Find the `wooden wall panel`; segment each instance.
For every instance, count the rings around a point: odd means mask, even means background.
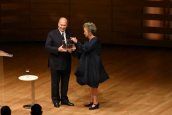
[[[69,0],[53,0],[49,1],[45,0],[9,0],[11,1],[6,1],[2,3],[1,7],[2,13],[0,26],[1,24],[1,37],[0,41],[45,41],[47,34],[51,29],[56,28],[57,21],[57,17],[64,16],[69,17]]]
[[[31,29],[31,38],[35,40],[41,41],[45,41],[46,37],[47,37],[47,33],[52,29],[56,28],[57,26],[57,19],[62,16],[69,17],[69,4],[68,0],[53,0],[49,1],[43,0],[32,0],[31,3],[31,10],[30,12],[31,16],[30,20],[32,24]]]
[[[143,20],[143,14],[144,4],[146,0],[85,0],[87,1],[81,0],[4,0],[1,2],[0,13],[0,41],[45,41],[48,32],[52,29],[56,28],[57,24],[57,18],[64,16],[69,19],[70,27],[73,31],[74,35],[81,39],[84,38],[83,33],[82,26],[84,22],[90,21],[94,22],[97,26],[98,30],[98,35],[103,43],[112,44],[130,42],[135,42],[145,40],[142,36]]]
[[[112,37],[111,30],[111,24],[112,20],[111,15],[111,4],[110,0],[102,0],[98,1],[94,0],[88,0],[83,2],[83,1],[76,0],[72,0],[71,3],[71,18],[70,20],[72,27],[71,27],[75,34],[80,37],[83,38],[83,32],[82,25],[86,22],[90,21],[95,23],[98,29],[98,33],[97,33],[99,37],[100,37],[102,42],[106,43],[110,43]]]
[[[121,0],[115,0],[113,3],[113,36],[114,42],[117,41],[125,41],[137,39],[141,39],[142,37],[142,33],[141,35],[142,29],[142,17],[143,1],[137,0],[125,0],[125,2],[121,2]]]
[[[29,18],[30,20],[30,14],[29,10],[30,6],[28,1],[24,0],[23,1],[17,0],[19,1],[14,1],[10,0],[12,1],[6,1],[1,3],[1,36],[1,40],[14,40],[12,39],[19,40],[26,40],[29,36],[30,38],[30,23]]]
[[[1,23],[2,14],[1,13],[2,13],[1,8],[1,4],[3,3],[0,2],[0,38],[2,38],[1,35],[2,31],[1,33],[2,28],[1,30],[2,27],[1,26],[2,21]]]
[[[12,0],[14,1],[7,2],[3,4],[4,6],[3,10],[4,14],[2,17],[3,18],[3,22],[1,23],[3,30],[2,34],[4,38],[7,38],[11,40],[15,40],[15,39],[19,40],[28,39],[29,41],[32,40],[40,41],[45,40],[47,32],[56,27],[57,21],[57,17],[64,16],[68,17],[70,22],[70,27],[73,31],[75,36],[82,38],[83,36],[82,26],[84,22],[91,21],[95,23],[97,25],[98,29],[98,35],[102,38],[101,40],[106,43],[110,43],[112,38],[112,23],[111,0],[102,0],[98,2],[97,1],[89,0],[85,1],[71,0],[53,0],[49,1],[45,0],[27,0],[23,1],[19,0]],[[22,34],[18,33],[14,34],[15,32],[19,32],[20,31],[27,36],[22,36]],[[9,34],[10,32],[13,36],[12,38]]]

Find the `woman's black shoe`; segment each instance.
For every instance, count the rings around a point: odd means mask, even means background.
[[[86,104],[83,106],[88,107],[89,107],[93,105],[93,102],[88,103],[90,104]]]
[[[99,107],[99,103],[97,104],[92,104],[89,108],[89,110],[92,110],[100,108]]]

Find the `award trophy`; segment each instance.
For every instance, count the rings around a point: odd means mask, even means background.
[[[62,47],[66,49],[71,49],[72,48],[74,44],[72,40],[70,39],[66,39],[66,42],[64,39],[62,42],[63,47],[62,45]]]

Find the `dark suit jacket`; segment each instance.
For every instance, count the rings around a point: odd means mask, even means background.
[[[71,64],[71,55],[70,53],[58,52],[58,48],[62,45],[62,42],[63,38],[59,30],[57,29],[53,30],[48,33],[47,39],[45,45],[45,47],[48,51],[50,55],[49,56],[48,66],[52,69],[61,70],[69,70],[70,72]],[[70,39],[71,35],[71,34],[68,30],[64,31],[66,32],[66,38],[69,39]]]

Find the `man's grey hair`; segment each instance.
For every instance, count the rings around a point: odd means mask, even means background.
[[[96,25],[92,22],[87,22],[85,23],[84,23],[83,27],[88,29],[88,31],[92,33],[94,35],[95,35],[97,30]]]

